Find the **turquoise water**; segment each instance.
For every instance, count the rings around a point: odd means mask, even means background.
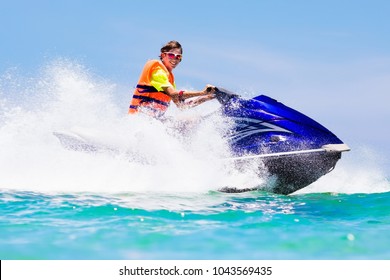
[[[228,194],[211,191],[204,193],[155,193],[151,192],[110,194],[76,193],[45,194],[40,192],[3,190],[0,194],[0,259],[390,259],[390,252],[386,244],[390,244],[390,193],[354,194],[317,193],[288,196],[277,195],[258,191],[240,194]]]

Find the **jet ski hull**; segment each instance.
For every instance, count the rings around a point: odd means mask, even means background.
[[[233,124],[227,134],[233,158],[237,163],[253,160],[257,158],[261,159],[260,170],[265,168],[268,178],[266,186],[260,186],[261,189],[280,194],[290,194],[309,185],[328,173],[335,168],[336,164],[341,157],[342,152],[349,151],[349,147],[330,131],[319,123],[299,112],[267,96],[262,95],[249,99],[245,99],[233,93],[218,89],[217,98],[223,106],[221,111],[223,115],[231,120]],[[221,191],[240,192],[243,190],[232,188],[225,188]],[[263,170],[259,172],[263,176]],[[245,189],[245,191],[254,189]]]
[[[338,161],[341,157],[341,152],[327,153],[329,152],[318,152],[316,153],[310,153],[295,155],[289,155],[264,158],[264,164],[268,172],[270,177],[274,179],[270,183],[268,187],[269,190],[275,193],[288,195],[311,184],[334,169]]]

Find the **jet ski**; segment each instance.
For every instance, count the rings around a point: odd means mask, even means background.
[[[339,138],[326,128],[314,120],[266,95],[260,95],[250,99],[246,99],[236,94],[221,88],[215,88],[216,98],[221,105],[217,111],[209,115],[219,114],[226,119],[228,129],[223,129],[223,136],[227,140],[232,157],[223,160],[233,161],[238,168],[244,168],[248,163],[259,163],[259,175],[267,177],[267,185],[254,188],[247,188],[225,187],[219,190],[223,192],[242,192],[263,189],[274,193],[287,195],[306,187],[334,169],[342,153],[351,150]],[[98,140],[80,133],[57,131],[53,133],[65,148],[72,150],[93,153],[101,152],[114,154],[121,153],[118,148],[101,144]],[[130,152],[129,157],[132,161],[136,160],[143,164],[151,164],[149,160],[145,159],[140,155]]]
[[[216,97],[221,104],[221,114],[231,120],[232,124],[226,134],[233,157],[230,159],[238,162],[242,162],[260,159],[267,171],[269,177],[273,179],[269,191],[280,194],[290,194],[309,185],[334,169],[343,152],[350,151],[349,147],[334,134],[322,125],[305,115],[265,95],[260,95],[250,99],[243,98],[238,95],[223,89],[216,88]],[[233,188],[226,188],[222,191],[233,192],[248,191]]]

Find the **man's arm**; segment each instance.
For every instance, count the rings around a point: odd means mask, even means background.
[[[203,96],[195,100],[191,101],[187,105],[191,103],[195,105],[193,105],[188,107],[193,107],[198,105],[208,100],[210,100],[214,98],[215,87],[210,85],[208,85],[201,91],[179,91],[174,89],[173,87],[169,87],[163,88],[165,93],[169,95],[177,106],[181,108],[184,106],[184,108],[188,108],[185,103],[184,101],[189,98],[200,96]]]

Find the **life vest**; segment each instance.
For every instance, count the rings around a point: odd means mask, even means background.
[[[168,71],[166,67],[158,60],[149,60],[145,65],[137,85],[134,91],[132,100],[131,100],[128,112],[130,114],[134,114],[140,111],[145,112],[150,115],[156,116],[160,116],[164,114],[168,107],[172,98],[163,91],[158,91],[155,87],[151,85],[151,77],[153,73],[157,68],[161,68],[168,74],[169,82],[174,86],[174,77],[172,73]]]

